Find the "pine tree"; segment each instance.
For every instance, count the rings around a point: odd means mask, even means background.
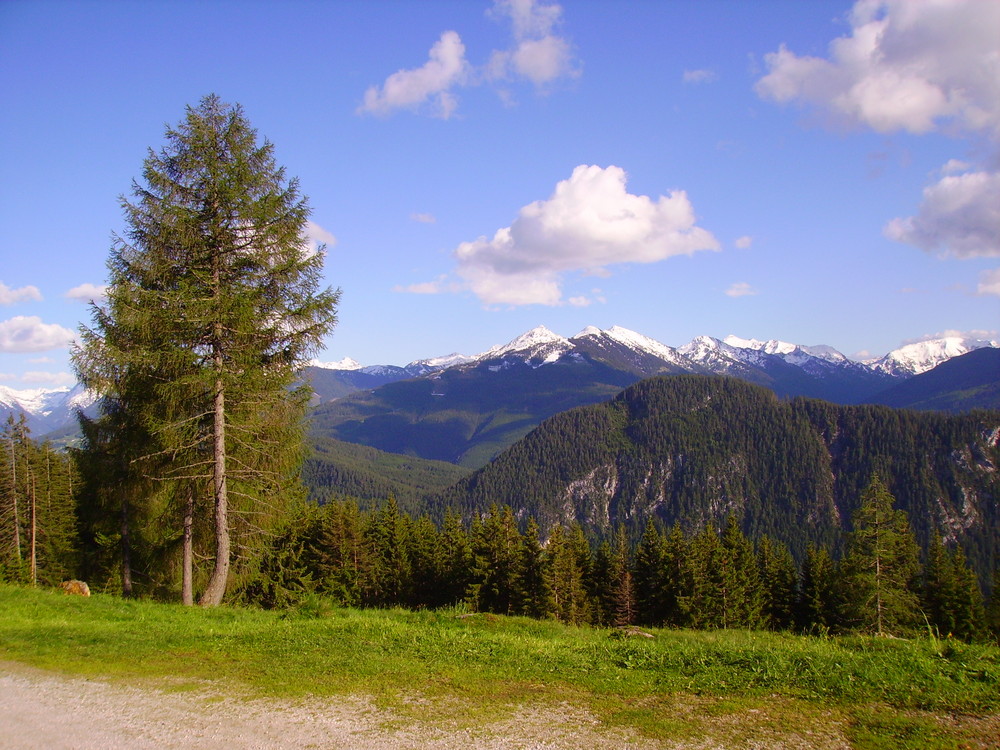
[[[619,525],[616,528],[610,548],[608,579],[609,587],[609,594],[606,607],[609,618],[609,624],[620,627],[636,623],[637,610],[628,541],[624,527]]]
[[[826,633],[837,627],[840,621],[839,616],[841,609],[839,595],[839,578],[837,568],[827,549],[809,543],[802,566],[800,589],[796,607],[796,623],[798,628],[805,632]]]
[[[710,629],[726,627],[734,623],[727,623],[728,610],[726,585],[724,581],[726,561],[726,553],[716,530],[711,524],[707,524],[700,532],[692,537],[688,546],[688,562],[690,574],[690,587],[679,603],[687,621],[692,627],[700,629]]]
[[[853,517],[853,530],[849,538],[844,564],[847,624],[882,636],[906,632],[917,624],[918,601],[915,591],[917,575],[919,571],[919,550],[905,512],[893,508],[895,499],[879,478],[875,475],[862,495],[860,508]]]
[[[441,546],[443,599],[446,604],[453,604],[463,601],[468,596],[472,578],[473,558],[471,544],[468,533],[462,524],[458,515],[450,510],[446,511],[439,538]]]
[[[758,562],[752,542],[743,534],[735,517],[730,514],[721,537],[722,560],[723,627],[758,629],[763,623],[763,610],[764,598],[760,578]]]
[[[663,625],[667,615],[667,607],[664,600],[664,591],[666,583],[666,547],[664,537],[653,521],[649,519],[636,550],[633,566],[634,573],[633,578],[637,610],[637,621],[649,625]]]
[[[478,611],[486,611],[501,614],[515,614],[520,603],[518,595],[522,570],[524,540],[519,530],[512,511],[508,505],[500,509],[492,505],[485,518],[475,523],[472,530],[473,564],[473,582],[470,588],[471,602]]]
[[[546,572],[546,554],[541,544],[539,527],[534,518],[530,517],[524,535],[517,596],[519,601],[519,610],[525,615],[536,618],[545,618],[553,613],[552,594]]]
[[[763,611],[765,623],[769,628],[782,630],[791,628],[794,622],[798,573],[793,559],[787,547],[775,541],[767,535],[760,539],[758,546],[758,560],[763,597]]]
[[[203,606],[219,605],[226,591],[234,558],[245,562],[249,576],[266,520],[280,518],[287,504],[300,496],[296,475],[302,456],[302,418],[308,394],[293,387],[297,371],[334,325],[338,292],[318,289],[323,257],[303,245],[309,208],[297,187],[275,163],[271,143],[261,144],[242,111],[210,96],[188,111],[184,122],[166,133],[167,144],[160,153],[150,151],[144,166],[144,185],[133,184],[134,203],[122,200],[129,232],[115,240],[108,263],[110,274],[106,306],[93,307],[94,327],[81,329],[83,345],[73,355],[80,380],[106,398],[106,433],[131,428],[127,446],[111,438],[98,448],[125,455],[134,472],[156,482],[174,484],[168,507],[178,529],[190,508],[189,490],[212,499],[193,503],[203,521],[211,518],[214,566],[200,599]]]

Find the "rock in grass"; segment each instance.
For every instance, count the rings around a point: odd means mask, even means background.
[[[83,581],[73,579],[71,580],[63,581],[60,585],[61,589],[67,594],[89,597],[90,593],[89,587],[87,583]]]

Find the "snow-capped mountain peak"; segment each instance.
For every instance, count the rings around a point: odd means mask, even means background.
[[[617,325],[602,332],[613,340],[638,352],[653,355],[673,364],[681,360],[677,350],[649,337]]]
[[[740,349],[759,351],[768,354],[779,356],[787,362],[799,366],[814,364],[816,360],[836,365],[843,365],[850,361],[847,357],[833,347],[823,345],[815,346],[807,346],[795,344],[774,339],[763,341],[755,339],[744,339],[730,334],[723,340],[727,345]]]
[[[993,340],[950,336],[908,344],[893,351],[880,358],[864,362],[872,369],[896,376],[909,376],[923,373],[950,359],[980,348],[1000,346],[1000,342]]]
[[[515,338],[505,345],[493,347],[478,357],[480,361],[484,360],[501,358],[509,354],[524,354],[528,360],[541,360],[545,363],[556,361],[561,355],[573,347],[572,343],[567,339],[554,333],[544,326],[539,326]]]
[[[324,362],[314,359],[309,362],[309,366],[317,367],[322,369],[341,370],[353,371],[362,369],[363,365],[350,357],[346,357],[338,361]]]

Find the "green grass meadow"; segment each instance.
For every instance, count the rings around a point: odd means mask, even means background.
[[[0,584],[0,659],[73,675],[181,690],[210,686],[233,696],[306,699],[365,694],[405,717],[416,696],[421,709],[407,717],[414,722],[463,722],[472,727],[532,705],[575,704],[588,710],[607,725],[629,727],[643,737],[666,740],[708,739],[729,747],[754,740],[779,746],[812,737],[817,747],[848,744],[858,748],[967,748],[1000,746],[1000,648],[932,638],[913,640],[858,637],[819,638],[765,632],[653,630],[654,639],[601,629],[461,612],[341,609],[316,599],[298,610],[283,612],[223,607],[209,610],[96,595],[88,599]]]

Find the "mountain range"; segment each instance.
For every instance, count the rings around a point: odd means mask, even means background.
[[[844,404],[872,402],[908,406],[907,392],[926,391],[927,386],[893,391],[900,384],[975,350],[1000,348],[998,341],[955,336],[910,344],[876,359],[856,362],[829,346],[803,346],[775,340],[699,337],[678,349],[617,325],[605,331],[592,326],[567,339],[541,326],[473,357],[456,354],[414,361],[404,366],[386,365],[364,366],[350,359],[326,363],[315,361],[303,371],[316,393],[313,404],[322,423],[344,422],[329,405],[355,394],[356,399],[345,412],[348,421],[372,419],[381,407],[364,401],[364,396],[391,384],[414,380],[417,384],[378,394],[384,408],[398,411],[397,397],[407,398],[426,391],[431,402],[415,420],[441,424],[441,411],[453,411],[455,396],[462,394],[460,409],[473,408],[479,416],[475,420],[458,419],[455,437],[485,427],[488,446],[467,456],[470,447],[431,451],[430,458],[481,465],[497,447],[503,447],[558,410],[605,399],[636,380],[659,374],[723,374],[765,386],[784,397],[807,396]],[[73,427],[75,409],[92,407],[95,398],[79,385],[55,389],[16,390],[0,386],[0,419],[23,412],[35,437]],[[372,425],[334,429],[333,436],[351,440],[342,433],[355,433],[353,441],[380,448],[423,456],[404,440],[386,441],[370,435]],[[1000,381],[1000,367],[986,355],[965,369],[984,383]],[[948,398],[922,393],[922,408],[961,410],[967,406],[953,406]],[[986,388],[980,392],[972,406],[991,408],[999,406],[996,391]],[[562,365],[554,371],[539,373],[540,367]],[[527,397],[534,405],[507,401]],[[507,414],[493,414],[489,401]],[[947,388],[947,382],[939,382],[936,389]]]
[[[996,342],[966,339],[945,339],[906,346],[874,361],[856,362],[829,347],[803,347],[782,342],[700,337],[676,349],[618,326],[604,331],[591,327],[568,339],[541,326],[472,358],[453,356],[451,366],[345,394],[346,377],[358,377],[358,371],[308,370],[318,397],[312,420],[314,434],[394,452],[478,468],[550,416],[566,409],[605,400],[636,381],[653,376],[687,374],[731,376],[767,388],[784,398],[803,396],[841,404],[878,403],[882,394],[907,381],[927,378],[937,365],[986,347],[996,352]],[[969,370],[984,384],[1000,381],[1000,369],[993,360]],[[938,410],[949,410],[946,378],[935,384]],[[323,391],[330,380],[342,385],[336,392]],[[998,407],[986,399],[977,406]],[[425,367],[420,362],[407,367]]]

